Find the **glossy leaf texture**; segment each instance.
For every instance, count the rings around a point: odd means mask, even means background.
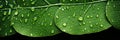
[[[0,10],[0,37],[9,36],[15,34],[15,30],[13,29],[11,21],[10,22],[11,16],[11,9],[7,10]]]
[[[55,22],[58,28],[60,28],[61,31],[62,29],[62,31],[72,35],[80,35],[94,33],[102,31],[107,29],[112,26],[108,23],[108,22],[106,18],[105,13],[106,2],[98,2],[98,3],[84,4],[79,5],[75,6],[61,6],[55,15]]]
[[[119,10],[120,6],[120,0],[112,0],[108,1],[106,8],[106,15],[108,19],[113,26],[118,29],[120,29],[120,8]]]

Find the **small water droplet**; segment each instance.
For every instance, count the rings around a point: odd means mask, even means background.
[[[33,7],[32,6],[31,11],[35,11],[35,8]]]
[[[86,24],[84,21],[83,24]]]
[[[84,28],[84,30],[87,30],[87,28]]]
[[[52,22],[50,22],[50,25],[52,25]]]
[[[41,25],[45,24],[43,23],[42,21]]]
[[[28,20],[29,19],[25,19],[25,24]]]
[[[12,32],[12,30],[9,31]]]
[[[93,27],[92,23],[90,26],[91,27]]]
[[[56,18],[60,18],[57,16],[56,14]]]
[[[79,21],[83,21],[83,17],[79,17],[78,19]]]
[[[97,19],[99,16],[100,15],[96,15]]]
[[[51,33],[54,33],[56,31],[52,30]]]
[[[21,0],[24,2],[26,0]]]
[[[31,36],[33,36],[32,32],[30,35]]]
[[[94,16],[89,16],[92,18]]]
[[[3,15],[7,15],[7,13],[8,12],[4,11]]]
[[[72,1],[74,0],[69,0]]]
[[[99,10],[101,8],[96,8]]]
[[[27,16],[29,17],[30,15],[28,12]]]
[[[21,17],[24,17],[23,13],[22,15],[21,13]]]
[[[63,22],[63,26],[66,26],[68,24],[64,23]]]
[[[65,32],[67,30],[64,29],[63,31]]]
[[[35,4],[36,1],[32,1],[34,2],[31,2],[31,4]]]
[[[17,10],[14,14],[14,15],[18,15],[18,11]]]
[[[75,0],[77,1],[79,0]]]
[[[97,26],[99,23],[96,23]]]
[[[64,11],[63,7],[62,10],[63,11]]]
[[[34,17],[34,21],[38,20],[37,19],[37,17]]]
[[[103,27],[102,23],[100,26],[101,27]]]
[[[90,16],[87,16],[87,18],[90,18]]]
[[[11,26],[14,25],[14,22],[11,22]]]

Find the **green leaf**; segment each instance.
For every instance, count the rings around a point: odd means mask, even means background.
[[[26,36],[35,37],[39,37],[50,36],[60,33],[60,32],[59,28],[58,30],[54,23],[53,18],[55,13],[58,8],[59,7],[50,7],[46,8],[34,9],[29,9],[25,8],[19,9],[14,10],[13,14],[14,13],[13,19],[12,17],[12,21],[14,24],[13,25],[16,31],[21,34]]]
[[[107,4],[107,5],[106,9],[107,7],[106,11],[106,15],[108,19],[113,26],[118,29],[120,29],[120,8],[119,10],[120,6],[120,1],[116,1],[118,0],[114,1],[109,1]]]
[[[99,32],[107,29],[112,26],[108,23],[108,22],[106,18],[105,13],[106,2],[98,2],[98,3],[84,4],[79,5],[75,6],[62,6],[60,7],[55,15],[55,22],[58,28],[60,28],[61,31],[62,29],[62,31],[72,35],[78,35],[87,34]]]
[[[10,22],[11,16],[10,17],[11,13],[11,9],[7,10],[0,10],[0,37],[9,36],[15,34],[15,30],[12,28],[11,21]]]

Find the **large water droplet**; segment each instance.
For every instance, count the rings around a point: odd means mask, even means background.
[[[66,26],[68,24],[64,23],[63,22],[63,26]]]
[[[102,23],[100,26],[101,27],[103,27]]]
[[[83,17],[79,17],[78,19],[79,21],[83,21]]]

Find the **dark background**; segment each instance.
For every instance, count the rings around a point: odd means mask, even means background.
[[[108,29],[101,32],[89,34],[83,35],[70,35],[66,33],[61,33],[53,36],[47,37],[36,37],[34,38],[21,35],[17,33],[17,34],[10,36],[0,38],[0,40],[8,40],[12,39],[17,40],[120,40],[120,30],[116,29],[112,27]]]

